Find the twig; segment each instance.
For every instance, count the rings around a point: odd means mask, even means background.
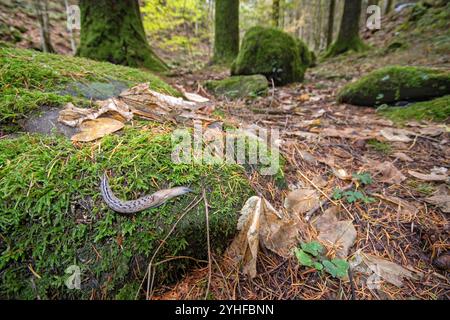
[[[209,222],[209,216],[208,203],[207,201],[205,189],[203,187],[202,192],[205,205],[205,209],[206,227],[207,238],[208,256],[208,280],[207,287],[205,295],[205,300],[207,299],[209,294],[210,286],[212,275],[212,269],[211,248],[210,243]]]

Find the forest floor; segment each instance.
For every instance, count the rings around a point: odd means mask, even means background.
[[[386,53],[385,48],[394,40],[394,28],[404,21],[389,21],[387,31],[365,36],[375,49],[367,53],[336,58],[309,70],[304,83],[272,88],[267,96],[254,99],[229,100],[211,97],[224,122],[236,125],[256,125],[263,128],[280,130],[282,143],[281,150],[286,161],[285,176],[289,189],[300,187],[317,189],[321,194],[331,197],[336,188],[347,189],[352,174],[366,172],[374,178],[369,186],[353,186],[374,199],[373,203],[349,203],[342,199],[329,201],[321,210],[336,204],[352,220],[358,234],[350,255],[361,250],[421,273],[420,280],[406,279],[400,288],[384,281],[378,289],[370,288],[364,280],[356,275],[351,279],[341,281],[300,266],[296,258],[283,258],[268,252],[260,253],[257,266],[258,276],[252,280],[228,263],[226,257],[215,257],[221,263],[214,265],[211,281],[211,298],[226,299],[397,299],[405,298],[428,299],[450,299],[450,282],[447,272],[435,267],[448,262],[449,234],[448,208],[432,205],[429,197],[449,194],[448,182],[429,179],[413,173],[447,172],[450,165],[450,155],[448,123],[427,122],[419,118],[402,121],[374,109],[336,103],[336,92],[346,83],[382,66],[393,64],[427,66],[448,70],[450,66],[449,56],[432,50],[430,41],[423,41],[426,34],[413,40],[409,38],[409,49]],[[208,268],[204,267],[192,272],[176,285],[161,289],[156,299],[202,299],[205,295],[208,279]],[[205,95],[202,84],[205,80],[226,78],[228,70],[215,67],[193,73],[181,71],[167,80],[175,86]],[[284,211],[283,203],[289,192],[278,188],[274,183],[256,176],[251,179],[255,190],[279,210]],[[309,241],[316,236],[306,224],[301,232]],[[398,134],[409,136],[403,140]],[[395,137],[384,134],[393,132]],[[394,19],[402,20],[401,16]]]
[[[215,256],[210,279],[207,264],[190,272],[178,283],[160,288],[152,299],[203,299],[210,288],[207,298],[224,299],[450,299],[450,280],[448,274],[449,247],[448,203],[437,203],[429,199],[448,195],[448,181],[434,181],[429,172],[435,172],[434,176],[446,175],[450,164],[450,145],[448,123],[439,123],[414,119],[400,122],[372,109],[336,103],[336,93],[345,84],[381,66],[397,64],[426,66],[449,70],[448,34],[438,34],[427,29],[415,34],[405,32],[404,38],[397,27],[405,23],[403,15],[397,15],[386,21],[382,32],[365,34],[365,40],[371,44],[373,49],[366,53],[336,58],[309,70],[305,82],[281,87],[272,87],[266,97],[247,99],[229,100],[209,95],[202,85],[205,80],[226,78],[229,72],[227,68],[209,67],[193,71],[183,68],[174,71],[166,80],[175,87],[207,96],[215,107],[215,115],[224,122],[234,125],[256,125],[263,128],[279,129],[282,155],[286,161],[284,172],[288,188],[281,188],[272,181],[255,174],[249,178],[253,188],[279,211],[284,211],[283,204],[290,190],[299,187],[310,188],[329,198],[311,218],[317,217],[321,211],[333,206],[340,208],[343,218],[350,219],[357,232],[355,244],[351,247],[350,256],[362,251],[398,264],[420,275],[417,279],[403,279],[401,287],[382,281],[379,288],[370,288],[364,276],[356,274],[349,278],[340,280],[299,265],[296,257],[284,258],[267,251],[260,252],[257,263],[258,275],[252,280],[228,262],[225,256]],[[361,191],[375,201],[369,202],[350,202],[345,198],[337,199],[332,196],[336,189]],[[300,232],[305,241],[317,238],[316,231],[305,221]],[[364,186],[351,178],[354,173],[370,173],[373,182]],[[37,33],[33,31],[32,35],[19,41],[18,46],[30,47],[30,43],[36,44]],[[405,48],[387,50],[393,42],[397,42]],[[66,54],[70,48],[57,43],[56,47]],[[60,28],[61,39],[66,38],[65,30]],[[0,20],[7,20],[6,15],[0,14]]]

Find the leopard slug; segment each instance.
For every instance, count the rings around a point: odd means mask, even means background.
[[[102,178],[100,187],[102,196],[107,205],[113,210],[120,213],[129,214],[136,213],[144,210],[149,208],[153,208],[161,205],[170,199],[179,196],[183,195],[192,191],[192,190],[186,187],[177,187],[169,189],[160,190],[150,195],[145,196],[140,198],[136,200],[128,201],[123,201],[117,198],[113,193],[109,185],[108,179],[106,173],[105,173]]]

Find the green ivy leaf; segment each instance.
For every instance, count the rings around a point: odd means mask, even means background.
[[[298,248],[296,248],[295,251],[296,259],[297,257],[299,264],[305,266],[312,267],[314,266],[314,262],[311,257],[311,256],[302,250]]]
[[[324,267],[323,266],[320,262],[314,262],[314,268],[319,271],[323,270]]]
[[[344,196],[346,196],[346,199],[348,203],[353,203],[359,200],[360,200],[364,199],[364,195],[359,191],[348,191],[344,193]]]
[[[333,190],[332,197],[334,200],[338,200],[342,199],[342,190],[341,190],[338,188],[334,188]]]
[[[349,263],[346,261],[342,259],[334,259],[330,261],[328,260],[323,260],[322,263],[324,267],[326,272],[327,272],[331,275],[336,278],[340,278],[341,279],[347,276],[347,274],[349,267]]]
[[[316,257],[323,252],[324,248],[319,242],[315,241],[312,241],[308,243],[303,243],[302,242],[301,247],[305,252],[310,254]]]
[[[358,180],[361,184],[365,185],[369,185],[373,183],[373,180],[370,174],[371,173],[364,172],[364,173],[357,174],[359,173],[353,174],[353,177]]]

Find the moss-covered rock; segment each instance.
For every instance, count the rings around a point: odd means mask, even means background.
[[[200,198],[204,187],[209,205],[209,219],[211,246],[216,251],[224,249],[235,232],[239,209],[252,192],[241,166],[230,164],[176,164],[171,161],[172,150],[170,129],[145,122],[134,128],[126,127],[121,135],[113,135],[103,138],[98,146],[88,144],[78,147],[63,138],[34,135],[23,135],[15,139],[0,139],[0,297],[25,299],[98,298],[134,298],[153,254],[175,223],[186,211],[190,204],[197,203],[179,223],[174,232],[164,243],[154,262],[162,261],[170,257],[179,257],[157,266],[156,284],[174,279],[196,263],[193,259],[181,258],[187,256],[197,259],[207,259],[205,215],[204,201]],[[147,210],[132,216],[124,216],[111,211],[102,200],[99,190],[100,177],[104,170],[112,170],[113,176],[110,180],[112,189],[121,198],[133,199],[166,187],[185,185],[191,187],[194,192],[172,200],[160,207]],[[64,272],[71,264],[81,268],[81,290],[68,290],[63,282],[70,276]]]
[[[299,42],[288,34],[280,30],[272,28],[254,27],[247,31],[242,42],[240,51],[236,59],[233,63],[231,70],[232,75],[248,75],[261,74],[274,81],[278,85],[282,85],[294,82],[301,82],[304,78],[304,74],[309,62],[305,60],[302,50],[299,46]]]
[[[450,73],[448,72],[419,67],[399,66],[390,66],[375,71],[363,77],[357,81],[346,85],[340,92],[338,96],[338,102],[364,106],[374,106],[384,104],[391,104],[400,101],[421,101],[450,94]]]
[[[450,95],[448,95],[428,101],[419,102],[412,104],[406,107],[394,107],[380,108],[379,112],[383,115],[392,120],[396,122],[403,122],[409,120],[417,120],[446,121],[450,118]]]
[[[205,87],[216,95],[219,96],[224,96],[230,98],[238,98],[251,97],[263,95],[266,95],[268,91],[268,82],[265,76],[261,75],[253,75],[249,76],[234,76],[221,80],[210,80],[205,83]]]
[[[80,99],[73,96],[72,92],[67,91],[73,83],[89,83],[93,82],[111,84],[116,80],[129,86],[144,82],[149,82],[152,88],[157,91],[174,95],[179,95],[179,93],[159,78],[151,73],[136,69],[119,66],[108,63],[103,63],[81,58],[76,58],[52,54],[46,54],[35,51],[0,47],[0,125],[4,130],[7,126],[9,131],[17,129],[18,121],[37,109],[41,106],[60,107],[69,102],[75,102],[79,105],[90,103],[89,99]],[[79,96],[81,90],[77,89],[74,95]]]

